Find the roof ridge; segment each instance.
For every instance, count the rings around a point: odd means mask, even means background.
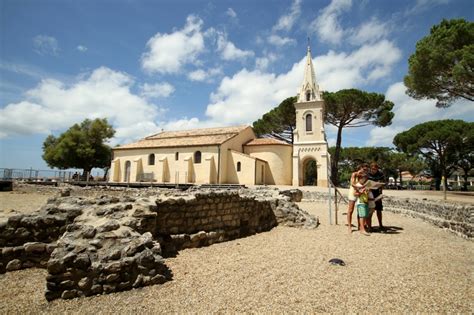
[[[159,138],[161,139],[177,138],[190,137],[194,137],[206,135],[210,132],[213,132],[213,136],[214,135],[221,135],[237,133],[251,126],[248,125],[238,125],[240,126],[218,127],[204,128],[181,130],[177,130],[163,131],[159,133],[153,134],[142,139],[155,139],[158,135],[164,135]],[[222,130],[219,132],[214,132],[212,131]],[[167,133],[170,136],[166,136]]]

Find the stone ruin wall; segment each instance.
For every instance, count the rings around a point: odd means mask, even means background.
[[[405,215],[412,217],[421,219],[441,228],[444,228],[453,233],[465,238],[470,239],[474,238],[474,205],[466,203],[438,202],[431,200],[423,200],[407,198],[401,198],[384,196],[383,200],[384,210]],[[322,202],[327,202],[328,198],[328,193],[316,192],[311,192],[303,191],[303,200],[310,200]],[[340,212],[347,212],[347,203],[340,203]]]
[[[164,194],[158,196],[118,197],[104,195],[98,198],[70,197],[51,198],[36,214],[12,216],[0,225],[0,273],[24,268],[37,267],[48,268],[45,297],[49,300],[60,298],[64,299],[120,291],[164,282],[172,279],[172,271],[164,264],[163,255],[170,255],[183,248],[205,246],[269,230],[279,224],[298,227],[315,228],[318,224],[317,219],[298,208],[289,198],[279,195],[277,191],[261,191],[256,195],[252,192],[219,192],[210,191],[181,194]]]

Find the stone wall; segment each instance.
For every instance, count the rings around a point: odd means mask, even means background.
[[[0,243],[3,248],[0,253],[0,272],[30,267],[47,267],[48,273],[45,297],[49,300],[60,298],[65,299],[119,291],[164,282],[172,278],[172,274],[165,264],[162,255],[172,254],[183,248],[204,246],[269,230],[278,224],[298,227],[315,228],[318,224],[318,220],[302,210],[287,197],[279,194],[277,190],[264,190],[258,191],[244,190],[240,191],[195,191],[184,193],[171,192],[157,194],[147,190],[136,196],[126,195],[119,197],[105,195],[98,197],[73,197],[69,196],[53,198],[34,214],[11,217],[0,225]]]
[[[474,237],[474,204],[447,202],[428,200],[422,200],[410,198],[401,198],[384,196],[383,202],[385,211],[390,211],[395,213],[399,213],[424,220],[436,226],[443,228],[460,236],[470,239]],[[328,193],[303,191],[303,200],[309,201],[328,202]],[[345,212],[347,203],[341,203],[342,210]]]
[[[3,273],[7,271],[12,271],[27,268],[36,267],[45,268],[51,254],[56,247],[55,243],[28,242],[22,245],[10,247],[3,247],[0,251],[0,273]]]

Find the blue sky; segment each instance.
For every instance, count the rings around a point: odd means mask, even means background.
[[[409,1],[357,0],[253,0],[227,1],[175,0],[171,1],[91,0],[76,1],[60,0],[0,0],[0,167],[47,169],[41,157],[43,141],[48,134],[59,134],[75,123],[87,118],[107,117],[117,131],[111,145],[129,142],[161,130],[172,130],[250,124],[287,97],[295,95],[303,79],[303,65],[309,36],[317,80],[322,90],[335,91],[345,88],[356,88],[385,94],[387,98],[395,103],[393,125],[383,128],[368,127],[346,129],[343,134],[343,146],[390,146],[394,135],[424,121],[452,118],[474,121],[474,106],[472,102],[459,101],[448,109],[437,109],[434,101],[412,99],[405,95],[403,78],[407,71],[407,60],[414,51],[417,41],[428,34],[431,27],[443,19],[462,18],[473,21],[474,6],[470,0],[416,0]],[[326,126],[330,146],[335,142],[334,127]]]

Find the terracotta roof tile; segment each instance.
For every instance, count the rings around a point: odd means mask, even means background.
[[[257,138],[259,139],[254,139],[245,144],[247,146],[266,145],[289,145],[290,147],[290,144],[286,143],[286,142],[275,139],[269,138]]]
[[[239,126],[237,127],[211,128],[180,131],[167,131],[152,135],[140,140],[139,141],[115,147],[114,150],[127,149],[152,148],[177,147],[190,146],[218,145],[223,143],[235,136],[247,128],[250,128],[247,126]]]

